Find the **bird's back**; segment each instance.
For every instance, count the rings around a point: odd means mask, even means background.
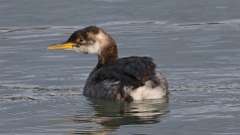
[[[133,98],[130,93],[135,90],[139,88],[144,86],[147,82],[151,81],[151,87],[156,87],[162,85],[166,90],[167,88],[167,82],[165,78],[161,74],[160,76],[156,74],[155,69],[156,66],[153,62],[152,58],[148,57],[138,57],[134,56],[132,57],[128,57],[119,59],[113,64],[98,66],[91,72],[84,88],[84,95],[91,97],[110,99],[117,100],[122,100],[129,101],[133,100]]]

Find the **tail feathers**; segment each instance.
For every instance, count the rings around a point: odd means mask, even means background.
[[[168,95],[168,83],[166,78],[160,73],[156,73],[155,75],[151,77],[151,79],[145,82],[144,85],[141,86],[136,88],[126,87],[125,88],[125,93],[129,93],[129,94],[133,99],[134,100],[154,99],[157,99],[165,97]]]

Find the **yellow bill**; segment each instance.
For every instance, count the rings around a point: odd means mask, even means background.
[[[70,42],[66,42],[66,43],[59,44],[55,44],[48,46],[48,50],[72,50],[75,45],[75,44]]]

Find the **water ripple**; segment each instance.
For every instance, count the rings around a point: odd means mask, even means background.
[[[103,23],[97,24],[100,26],[112,28],[115,27],[115,28],[119,27],[121,28],[117,30],[125,30],[122,28],[127,27],[132,29],[126,30],[129,31],[137,31],[145,29],[147,26],[147,28],[152,30],[156,30],[156,28],[159,28],[163,30],[170,30],[174,31],[183,30],[197,29],[206,27],[207,26],[211,27],[212,26],[218,26],[220,27],[224,25],[225,26],[234,26],[232,25],[240,26],[240,22],[239,19],[232,19],[234,20],[230,20],[215,22],[209,22],[189,23],[183,23],[179,24],[173,23],[167,21],[151,20],[144,20],[124,21],[111,21]],[[13,33],[20,32],[24,33],[31,32],[47,32],[59,31],[63,31],[67,32],[82,28],[84,26],[39,26],[23,27],[19,27],[14,26],[10,27],[0,27],[0,34]],[[30,38],[41,37],[56,36],[60,36],[63,34],[33,34],[35,35],[30,34],[30,35],[7,37],[3,37],[1,38],[20,39]]]
[[[48,88],[35,86],[27,85],[18,85],[14,84],[16,85],[0,85],[0,90],[4,92],[5,91],[12,91],[12,92],[7,94],[7,92],[6,92],[0,96],[0,100],[3,101],[22,101],[41,100],[45,100],[54,96],[60,97],[73,96],[78,96],[82,95],[81,91],[79,90],[82,88],[75,87],[67,88],[59,87],[61,88],[53,87],[46,87]],[[12,93],[13,92],[15,93]]]

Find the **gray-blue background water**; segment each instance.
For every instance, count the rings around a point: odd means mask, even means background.
[[[93,134],[126,134],[203,135],[207,134],[216,135],[240,135],[240,21],[240,0],[234,0],[100,0],[0,0],[0,134]],[[138,55],[143,56],[147,55],[154,58],[159,70],[163,72],[169,80],[170,88],[170,95],[169,100],[154,100],[138,102],[127,104],[115,103],[107,101],[98,101],[88,99],[82,95],[82,89],[87,76],[97,62],[95,55],[89,55],[61,52],[48,52],[46,48],[49,44],[61,42],[67,39],[72,32],[89,25],[97,25],[102,27],[112,35],[118,43],[120,56]]]

